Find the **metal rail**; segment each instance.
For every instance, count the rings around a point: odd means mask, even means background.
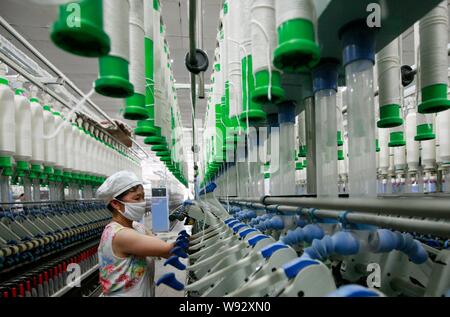
[[[450,220],[450,200],[446,197],[440,198],[434,197],[430,198],[426,197],[416,198],[407,197],[385,198],[315,198],[293,197],[272,197],[268,196],[260,198],[229,198],[229,202],[241,202],[262,203],[265,205],[279,205],[321,209],[345,211],[365,212],[374,214],[395,215],[413,217],[432,218]]]
[[[51,295],[51,297],[61,297],[68,292],[74,288],[74,286],[72,285],[67,285],[61,289],[57,292]],[[81,282],[94,273],[98,270],[99,266],[97,263],[96,265],[91,268],[80,276],[80,282]]]
[[[368,224],[402,231],[406,231],[427,234],[432,234],[441,237],[450,238],[450,222],[430,219],[390,216],[360,212],[350,212],[346,213],[334,210],[315,210],[313,213],[314,217],[325,219],[337,219],[341,220],[343,216],[347,222],[359,224]],[[241,201],[234,199],[230,199],[230,203],[238,204],[259,209],[267,208],[269,210],[275,210],[284,214],[301,214],[310,217],[311,215],[311,210],[305,206],[298,207],[283,205],[274,205],[270,204],[266,205],[259,203],[254,203]],[[221,202],[226,202],[223,198]]]

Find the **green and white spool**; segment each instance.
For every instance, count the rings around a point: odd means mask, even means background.
[[[136,135],[143,136],[151,136],[157,134],[157,130],[154,125],[154,52],[154,17],[159,7],[159,3],[158,0],[153,0],[153,4],[151,1],[144,1],[144,16],[145,38],[145,71],[146,83],[145,106],[148,112],[149,116],[148,120],[138,121],[137,126],[134,131]]]
[[[103,0],[81,0],[79,1],[73,1],[59,6],[59,13],[58,20],[52,26],[50,36],[55,45],[66,51],[77,55],[89,57],[100,57],[105,56],[109,53],[111,44],[109,37],[103,29],[103,14],[98,14],[103,12]]]
[[[399,126],[403,124],[403,120],[400,113],[401,96],[400,59],[400,41],[398,37],[377,54],[378,78],[380,114],[380,119],[377,123],[378,128],[390,128]]]
[[[315,8],[313,0],[284,0],[282,1],[275,1],[276,15],[276,25],[278,37],[278,46],[274,52],[274,64],[277,68],[287,72],[302,72],[315,66],[320,61],[320,50],[317,44],[316,36],[317,20]]]
[[[134,92],[134,87],[129,81],[129,60],[130,56],[129,47],[129,15],[130,5],[129,0],[117,0],[115,1],[104,1],[103,6],[103,14],[104,30],[109,36],[111,43],[111,49],[108,55],[99,59],[99,77],[95,82],[95,89],[97,93],[110,97],[119,98],[124,98],[132,96]]]
[[[144,11],[143,0],[129,0],[130,4],[129,27],[130,58],[129,73],[130,81],[134,88],[134,95],[126,99],[126,103],[125,110],[123,115],[125,119],[132,120],[143,120],[148,118],[149,116],[148,112],[145,106],[146,82],[145,78],[145,52],[144,48],[145,44],[144,19]]]
[[[30,161],[31,167],[30,178],[38,178],[42,171],[42,165],[44,161],[44,143],[43,136],[44,132],[43,121],[43,109],[40,103],[39,99],[36,98],[37,92],[37,87],[31,87],[31,94],[32,98],[30,99],[31,117],[32,143],[32,157]]]
[[[30,168],[29,162],[32,155],[32,147],[31,140],[32,142],[31,129],[31,112],[29,100],[25,95],[25,91],[21,88],[16,89],[14,98],[15,104],[15,137],[16,147],[14,157],[16,164],[16,171],[20,177],[29,172]]]
[[[159,8],[154,10],[153,24],[154,54],[154,78],[153,89],[154,102],[153,113],[154,117],[153,124],[154,129],[151,135],[143,140],[145,144],[154,145],[167,145],[164,139],[161,137],[162,133],[162,126],[161,113],[163,105],[162,105],[164,96],[163,87],[163,69],[162,60],[164,53],[163,25],[161,25],[161,17],[160,6]]]
[[[447,95],[448,83],[448,27],[449,23],[448,18],[448,14],[447,1],[442,1],[438,6],[431,11],[421,20],[419,25],[420,37],[420,79],[421,97],[422,101],[417,108],[420,113],[435,113],[450,109],[450,102]]]
[[[255,81],[255,88],[253,92],[252,99],[257,103],[263,104],[268,102],[277,103],[283,99],[284,95],[284,91],[281,86],[281,74],[272,63],[273,59],[273,52],[277,44],[277,36],[275,28],[275,0],[256,0],[252,2],[251,13],[251,26],[252,48],[252,64]]]
[[[0,167],[2,170],[2,175],[7,176],[12,176],[12,159],[15,152],[16,145],[14,133],[15,133],[15,112],[14,93],[8,85],[9,83],[6,78],[7,66],[0,64],[0,115],[0,121],[1,125],[0,130]]]
[[[240,43],[239,41],[241,34],[241,15],[243,11],[244,4],[240,1],[234,0],[229,0],[229,32],[224,34],[227,45],[228,69],[229,101],[229,117],[234,127],[238,127],[240,123],[239,116],[242,111],[242,78],[241,67],[242,63]]]

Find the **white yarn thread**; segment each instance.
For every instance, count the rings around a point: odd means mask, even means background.
[[[268,35],[265,31],[264,27],[257,21],[252,20],[252,25],[256,25],[263,33],[265,37],[267,45],[267,50],[266,48],[267,56],[267,67],[269,75],[268,95],[268,100],[270,101],[272,100],[272,96],[271,92],[272,88],[272,65],[271,61],[272,61],[271,51],[269,46],[270,40]],[[256,74],[256,72],[253,73]]]
[[[275,1],[276,19],[276,26],[277,28],[282,24],[290,20],[297,19],[302,19],[309,20],[315,25],[317,25],[317,17],[313,1],[311,0],[282,0],[284,1],[277,0]]]
[[[394,147],[394,165],[396,170],[404,170],[406,167],[406,157],[405,146]]]
[[[252,41],[251,32],[251,23],[250,25],[251,17],[251,13],[250,9],[251,3],[250,1],[240,1],[242,6],[240,12],[241,29],[239,40],[240,44],[244,46],[247,52],[251,52],[251,45]]]
[[[229,19],[229,34],[225,33],[227,41],[227,54],[228,62],[227,64],[229,68],[226,75],[230,82],[233,82],[236,93],[241,85],[241,61],[239,45],[238,39],[240,38],[241,27],[240,22],[240,12],[242,8],[241,1],[239,0],[229,0],[229,9],[228,13]],[[238,114],[238,104],[232,104],[231,100],[235,99],[230,97],[230,118]]]
[[[153,40],[154,36],[154,14],[153,1],[149,0],[144,0],[144,8],[143,6],[144,14],[144,23],[145,37]]]
[[[251,9],[251,29],[252,45],[253,67],[253,73],[255,74],[260,71],[269,69],[272,65],[272,53],[277,45],[277,36],[275,28],[275,13],[274,0],[254,0]]]
[[[15,138],[16,144],[15,159],[21,161],[29,161],[31,157],[32,153],[32,146],[31,115],[30,104],[27,97],[20,95],[16,95],[15,98]]]
[[[65,142],[64,147],[64,170],[69,171],[71,171],[74,167],[74,162],[73,145],[74,141],[73,138],[72,127],[69,121],[67,120],[63,121],[64,131],[64,138]]]
[[[43,110],[41,105],[37,102],[30,102],[31,112],[31,117],[32,139],[32,157],[31,162],[37,164],[41,164],[44,160],[44,142],[43,135],[44,131],[43,122],[44,122],[43,117]]]
[[[400,68],[399,45],[399,39],[397,38],[385,47],[377,56],[378,74],[379,96],[379,102],[381,108],[386,105],[395,104],[400,105],[401,100],[400,95]]]
[[[421,154],[423,165],[424,169],[431,169],[435,168],[436,160],[436,140],[434,139],[432,140],[423,141],[421,142],[422,150]]]
[[[409,171],[416,171],[419,165],[419,158],[420,154],[419,149],[419,142],[415,141],[414,139],[416,135],[417,123],[416,119],[417,115],[415,112],[411,112],[406,116],[405,123],[406,144],[407,156],[407,162]]]
[[[379,166],[383,174],[386,174],[388,170],[389,166],[389,149],[388,145],[389,141],[389,137],[390,129],[378,129],[379,133],[379,141],[380,153]]]
[[[103,3],[103,28],[110,38],[111,42],[111,49],[109,55],[113,56],[117,56],[129,61],[129,11],[130,7],[129,0],[105,0]]]
[[[161,118],[160,111],[162,99],[162,79],[162,62],[161,64],[163,46],[161,44],[163,41],[160,31],[160,11],[155,9],[154,22],[154,70],[154,123],[156,127],[161,127]]]
[[[450,110],[446,110],[437,114],[436,122],[439,127],[437,131],[437,137],[439,138],[440,154],[441,161],[444,163],[450,163]]]
[[[84,104],[95,92],[94,88],[90,88],[92,89],[87,93],[89,94],[84,95],[82,99],[77,102],[77,103],[70,111],[66,116],[66,119],[70,121],[75,113],[77,111],[81,109],[81,108]],[[64,125],[60,123],[55,129],[53,132],[47,135],[43,135],[42,137],[44,140],[51,139],[55,138],[56,136]]]
[[[145,60],[144,35],[145,37],[144,28],[144,15],[143,0],[130,0],[130,6],[129,27],[130,35],[130,59],[129,72],[130,82],[133,84],[135,93],[145,95]]]
[[[73,144],[74,167],[74,171],[79,172],[81,172],[81,137],[80,132],[77,125],[72,124]]]
[[[422,19],[419,26],[420,32],[420,53],[421,75],[421,89],[435,84],[447,84],[448,80],[448,76],[447,72],[448,66],[447,52],[448,38],[448,23],[447,0],[442,2]]]
[[[241,112],[239,108],[242,103],[242,95],[241,88],[240,90],[242,80],[241,75],[241,71],[236,69],[231,72],[230,73],[230,77],[229,81],[230,91],[229,96],[230,94],[230,103],[229,118],[233,117],[238,116],[240,112]],[[239,121],[238,119],[238,123],[239,125]]]
[[[64,122],[61,116],[59,115],[54,115],[55,123],[57,127],[58,131],[56,139],[56,167],[61,169],[64,165],[65,140],[65,134],[64,129],[58,127],[64,127]]]

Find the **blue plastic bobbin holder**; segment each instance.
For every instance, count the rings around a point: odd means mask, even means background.
[[[343,51],[343,63],[344,67],[353,62],[359,60],[370,60],[374,65],[375,61],[375,46],[376,44],[375,39],[377,30],[374,28],[369,28],[365,20],[355,20],[342,27],[339,33],[339,37],[341,40],[344,48]]]
[[[317,67],[313,69],[312,73],[313,79],[313,90],[314,94],[322,90],[333,90],[337,91],[338,87],[338,71],[339,61],[333,58],[323,58]]]
[[[295,123],[295,103],[292,101],[286,101],[280,104],[279,103],[278,121],[280,125],[284,123]]]

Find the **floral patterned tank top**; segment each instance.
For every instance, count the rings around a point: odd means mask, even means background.
[[[134,256],[128,256],[124,258],[117,257],[114,253],[112,247],[112,242],[116,234],[125,227],[115,222],[110,222],[104,229],[100,242],[98,250],[99,266],[100,282],[103,292],[103,296],[136,297],[147,297],[154,296],[153,290],[154,261],[150,258],[142,258]],[[133,228],[139,232],[145,235],[145,228],[141,223],[133,222]]]

